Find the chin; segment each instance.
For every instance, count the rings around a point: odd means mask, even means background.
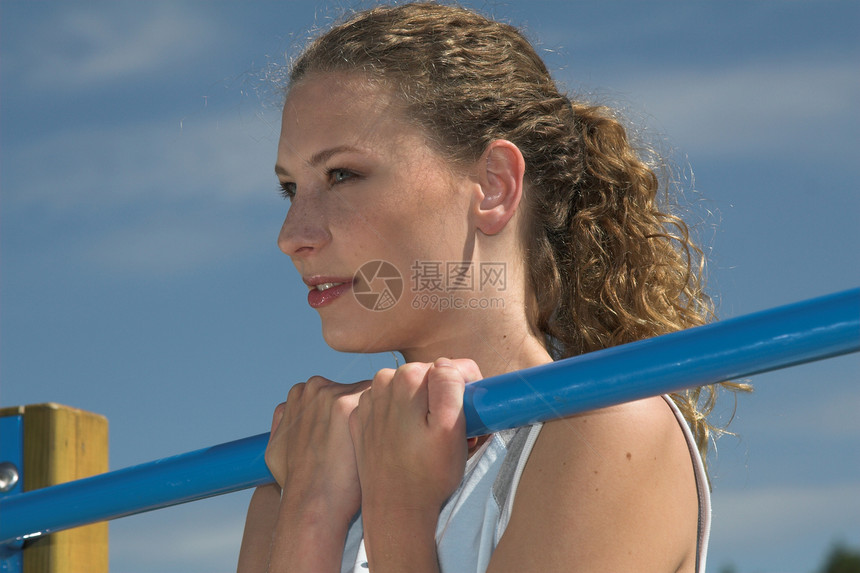
[[[358,353],[373,353],[393,351],[397,351],[396,344],[387,335],[381,334],[381,329],[370,320],[354,320],[349,325],[337,324],[327,324],[323,320],[322,329],[322,335],[328,346],[339,352]],[[380,328],[390,327],[390,322]]]

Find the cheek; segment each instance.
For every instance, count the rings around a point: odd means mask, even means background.
[[[354,260],[384,259],[396,264],[405,277],[414,261],[461,260],[466,252],[468,237],[468,192],[455,188],[450,181],[431,169],[425,168],[402,169],[395,175],[374,180],[354,193],[343,193],[338,199],[338,208],[331,221],[332,227],[342,236],[341,249]]]

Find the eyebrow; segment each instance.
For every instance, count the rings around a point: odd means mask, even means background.
[[[361,150],[349,145],[340,145],[320,151],[311,156],[311,157],[306,163],[312,167],[316,167],[320,164],[323,163],[332,157],[338,154],[348,152],[361,152]],[[275,174],[282,176],[289,176],[289,172],[284,167],[279,164],[275,164]]]

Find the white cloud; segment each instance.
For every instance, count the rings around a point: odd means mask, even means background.
[[[215,111],[208,114],[199,113],[188,121],[179,116],[171,122],[126,124],[58,131],[7,151],[5,200],[12,204],[36,206],[41,209],[108,208],[157,202],[176,203],[193,198],[209,202],[266,199],[266,184],[275,193],[276,182],[273,173],[277,137],[274,126],[258,117],[223,116]]]
[[[245,512],[250,495],[250,490],[186,504],[117,520],[111,523],[110,570],[119,573],[141,573],[152,571],[166,573],[181,572],[185,573],[198,572],[214,573],[235,571],[244,525]]]
[[[59,131],[11,149],[4,158],[4,207],[7,216],[29,221],[26,233],[41,232],[56,235],[58,228],[72,228],[73,232],[61,237],[66,255],[93,268],[112,272],[152,274],[190,272],[215,264],[221,265],[253,251],[272,249],[287,205],[277,195],[277,185],[273,170],[277,141],[276,126],[261,117],[209,109],[171,123],[135,123]],[[55,249],[43,256],[56,257]]]
[[[246,217],[239,217],[223,210],[205,210],[179,214],[162,212],[144,219],[123,224],[84,241],[78,248],[81,259],[111,272],[133,273],[146,276],[192,272],[204,267],[225,264],[249,252],[274,251],[278,225],[274,219],[270,225],[253,226],[253,221]]]
[[[715,569],[731,562],[740,570],[779,571],[809,571],[818,566],[830,545],[835,541],[860,542],[860,524],[856,518],[860,513],[860,482],[829,486],[780,486],[741,491],[715,492],[713,499],[714,511],[709,564]]]
[[[788,444],[799,440],[807,444],[811,440],[817,441],[822,449],[836,443],[843,444],[860,442],[860,420],[856,414],[860,409],[860,389],[857,384],[860,358],[856,353],[751,377],[755,392],[751,395],[740,399],[738,405],[739,422],[738,431],[752,441],[764,437],[769,440],[776,439]],[[731,400],[726,400],[726,405],[731,407]]]
[[[69,4],[41,19],[39,26],[34,28],[31,40],[22,46],[20,51],[8,55],[4,64],[12,63],[23,76],[25,85],[33,90],[44,89],[52,90],[97,88],[109,83],[116,83],[151,72],[160,72],[187,64],[192,59],[205,53],[218,38],[216,27],[199,9],[193,16],[184,13],[182,5],[162,3],[148,3],[129,10],[127,6],[98,3],[94,5]]]
[[[856,103],[860,97],[860,78],[855,60],[847,57],[842,59],[800,61],[766,60],[745,62],[734,67],[697,69],[675,69],[663,74],[634,78],[624,88],[633,100],[641,103],[671,140],[696,148],[697,153],[742,155],[752,153],[768,156],[802,149],[853,157],[857,151],[857,133],[860,126]]]
[[[842,396],[822,404],[812,406],[812,413],[809,418],[820,428],[831,435],[857,438],[860,434],[860,417],[858,413],[860,409],[860,388],[855,387],[844,392]]]
[[[803,534],[811,529],[826,527],[831,531],[840,529],[857,531],[857,517],[860,513],[860,482],[839,485],[797,486],[776,486],[769,488],[714,493],[715,528],[719,530],[721,538],[728,542],[761,543],[790,539]]]
[[[811,394],[802,402],[793,402],[784,409],[781,416],[776,419],[776,425],[770,429],[777,434],[782,433],[787,436],[815,436],[823,440],[837,438],[859,440],[860,436],[860,390],[850,382],[856,378],[856,373],[847,370],[844,379],[847,383],[842,384],[834,391],[821,391]]]

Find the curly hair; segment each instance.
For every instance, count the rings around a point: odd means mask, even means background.
[[[528,308],[530,320],[554,359],[563,358],[703,324],[714,319],[712,303],[703,289],[704,256],[692,240],[684,220],[661,209],[659,197],[669,198],[668,188],[660,192],[660,179],[628,140],[626,131],[611,109],[571,99],[561,92],[535,49],[518,29],[466,9],[432,3],[414,3],[395,6],[382,6],[352,15],[313,41],[293,64],[289,78],[291,86],[313,72],[362,72],[393,89],[406,105],[408,117],[423,129],[439,152],[454,163],[476,161],[492,141],[505,138],[519,147],[526,162],[524,209],[526,214],[525,245],[532,302]],[[714,406],[717,386],[707,386],[672,396],[689,423],[704,459],[713,427],[706,418]],[[741,384],[723,383],[729,389],[741,389]]]

